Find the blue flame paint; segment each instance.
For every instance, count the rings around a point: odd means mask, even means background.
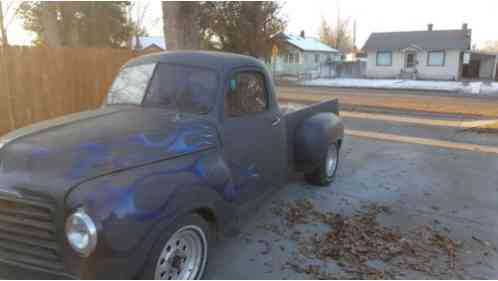
[[[205,169],[203,162],[204,158],[202,157],[193,162],[178,168],[162,171],[156,171],[140,176],[131,183],[122,185],[113,184],[112,180],[108,179],[104,181],[100,187],[95,192],[90,194],[86,200],[87,206],[101,214],[112,214],[119,219],[130,218],[136,221],[141,222],[155,219],[162,215],[168,207],[174,206],[176,197],[176,193],[179,189],[175,189],[172,193],[166,196],[168,198],[159,206],[151,210],[145,210],[138,208],[134,200],[139,188],[144,188],[146,182],[151,179],[159,177],[187,173],[193,174],[197,180],[193,185],[200,186],[208,186],[206,180]],[[237,190],[229,179],[222,188],[222,195],[225,200],[231,201],[235,199],[237,195]]]
[[[172,132],[167,131],[163,132],[159,131],[152,133],[160,138],[158,141],[154,141],[144,132],[135,133],[119,139],[112,139],[107,142],[93,142],[81,143],[75,147],[50,149],[41,147],[37,147],[31,151],[31,158],[35,159],[55,157],[67,158],[71,162],[67,164],[68,169],[64,173],[65,177],[71,179],[77,179],[92,175],[110,172],[117,169],[121,169],[136,165],[163,159],[180,154],[192,153],[201,149],[216,145],[217,141],[217,137],[215,133],[215,128],[206,124],[188,124],[184,127],[180,127]]]

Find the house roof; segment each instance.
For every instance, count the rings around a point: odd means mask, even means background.
[[[470,49],[471,41],[471,30],[444,30],[422,31],[394,32],[376,33],[372,33],[362,49],[366,50],[387,50],[402,49],[415,46],[424,49]]]
[[[144,49],[154,45],[162,49],[162,50],[166,50],[166,45],[164,37],[160,36],[140,36],[139,39],[141,47],[141,49]],[[132,43],[132,47],[133,49],[137,49],[137,42],[136,38],[133,38]]]
[[[314,38],[308,37],[303,38],[303,37],[297,35],[287,34],[282,33],[278,35],[281,37],[279,38],[281,38],[288,43],[304,51],[308,51],[329,52],[338,53],[338,50],[335,49],[318,40]]]

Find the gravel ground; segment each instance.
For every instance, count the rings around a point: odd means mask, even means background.
[[[456,256],[462,269],[458,271],[446,271],[435,274],[413,270],[398,270],[396,274],[385,278],[408,279],[449,279],[460,278],[485,279],[498,277],[498,254],[495,249],[498,244],[498,173],[498,155],[437,148],[429,146],[395,143],[348,137],[341,152],[342,160],[335,183],[324,188],[310,186],[300,180],[286,186],[268,198],[261,208],[244,226],[240,235],[221,242],[209,266],[208,278],[221,279],[299,279],[316,277],[316,270],[325,273],[328,278],[341,277],[359,278],[353,273],[345,272],[341,260],[323,260],[306,256],[301,253],[299,241],[314,234],[326,232],[326,227],[318,221],[295,225],[289,224],[283,216],[276,214],[275,210],[301,199],[309,200],[314,207],[324,212],[333,212],[347,217],[365,211],[373,204],[385,210],[378,215],[377,220],[380,224],[408,235],[413,234],[418,227],[429,227],[454,241],[456,245]],[[367,264],[382,271],[388,266],[381,261],[371,260]],[[345,120],[351,126],[363,127],[362,120]],[[433,267],[442,269],[447,267],[437,263],[445,262],[443,254],[440,260],[434,261]],[[472,139],[477,140],[483,135],[473,134]],[[385,129],[385,124],[379,128],[370,125],[371,129]],[[422,127],[411,133],[419,134]],[[435,128],[428,128],[426,134]],[[295,268],[297,263],[302,268]],[[447,131],[453,137],[453,132]]]

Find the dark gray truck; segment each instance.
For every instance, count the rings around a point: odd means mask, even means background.
[[[102,107],[97,110],[79,113],[40,123],[13,132],[0,139],[0,276],[11,278],[69,278],[128,279],[132,278],[165,279],[197,279],[203,276],[213,239],[235,230],[245,207],[285,184],[291,174],[302,172],[311,183],[328,186],[335,177],[344,130],[338,114],[338,101],[332,100],[284,115],[279,108],[272,80],[264,65],[258,60],[240,55],[211,52],[169,52],[135,58],[124,66],[115,80]]]

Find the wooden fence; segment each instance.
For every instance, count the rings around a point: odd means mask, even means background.
[[[0,48],[0,136],[14,129],[28,125],[35,122],[71,113],[94,108],[100,105],[107,90],[121,66],[131,58],[137,56],[135,52],[126,49],[70,48],[53,49],[36,47],[13,47],[9,48]]]

